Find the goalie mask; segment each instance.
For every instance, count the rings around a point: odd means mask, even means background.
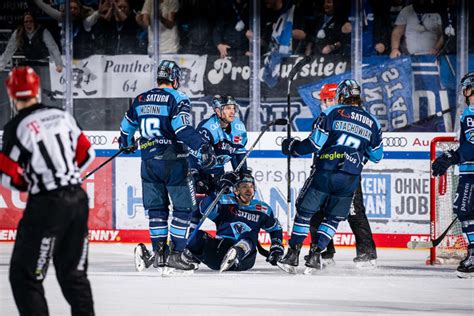
[[[462,93],[465,98],[466,103],[469,107],[471,111],[474,111],[474,104],[470,104],[469,102],[469,98],[474,95],[474,72],[471,72],[467,74],[461,79],[461,83]]]
[[[346,79],[341,82],[338,86],[336,90],[336,98],[337,102],[350,105],[357,103],[360,105],[361,97],[361,89],[359,84],[355,80],[351,79]]]
[[[162,60],[159,66],[158,65],[157,76],[157,81],[165,81],[171,83],[174,89],[178,89],[179,87],[179,81],[181,77],[181,70],[179,66],[173,61],[167,60]]]

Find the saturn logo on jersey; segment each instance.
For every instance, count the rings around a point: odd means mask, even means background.
[[[337,111],[342,117],[347,118],[351,118],[351,116],[349,114],[345,113],[346,112],[342,109],[340,109]]]

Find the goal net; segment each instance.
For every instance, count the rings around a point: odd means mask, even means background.
[[[456,216],[453,212],[453,203],[457,188],[459,176],[457,166],[451,166],[443,176],[435,177],[431,176],[430,187],[430,202],[431,206],[430,217],[430,236],[433,240],[443,233]],[[455,264],[465,257],[467,246],[461,230],[461,225],[458,220],[440,244],[436,247],[431,248],[430,258],[428,259],[427,264]],[[459,144],[454,137],[436,137],[431,141],[430,150],[430,159],[432,164],[436,158],[443,152],[453,149],[457,149]]]

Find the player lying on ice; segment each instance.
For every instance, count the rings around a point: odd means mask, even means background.
[[[230,172],[224,175],[219,184],[221,188],[225,186],[234,186],[234,193],[224,194],[208,217],[216,224],[216,238],[200,229],[194,238],[188,241],[186,254],[191,253],[196,261],[203,263],[213,270],[228,271],[244,271],[252,268],[255,262],[257,253],[256,249],[259,231],[263,229],[270,234],[271,242],[270,251],[266,261],[275,266],[283,254],[282,237],[282,229],[270,206],[264,202],[254,198],[255,192],[255,181],[252,175],[245,173],[237,174]],[[192,214],[190,228],[195,227],[214,199],[213,193],[200,203],[199,209]]]

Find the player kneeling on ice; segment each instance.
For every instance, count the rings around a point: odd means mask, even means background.
[[[228,271],[244,271],[252,268],[255,262],[257,253],[256,249],[259,231],[263,228],[271,236],[271,246],[267,261],[274,266],[283,255],[282,236],[282,229],[271,208],[268,204],[254,198],[255,192],[255,179],[248,173],[237,174],[230,172],[222,176],[218,186],[222,188],[234,186],[234,193],[224,194],[220,199],[214,209],[210,212],[208,217],[216,224],[216,238],[204,231],[200,230],[196,233],[194,238],[188,240],[187,249],[185,253],[193,255],[196,260],[203,263],[213,270]],[[213,201],[213,193],[200,202],[198,211],[192,212],[190,228],[194,228]]]
[[[467,254],[466,258],[461,261],[457,269],[457,275],[461,278],[471,278],[474,274],[474,71],[465,75],[461,80],[462,92],[468,106],[464,111],[460,117],[461,125],[459,140],[460,147],[456,150],[451,150],[444,153],[435,160],[432,166],[432,170],[433,176],[440,176],[444,174],[451,165],[459,165],[459,182],[453,208],[454,213],[456,213],[461,223],[462,229],[468,245]]]
[[[297,213],[294,222],[288,251],[284,258],[277,263],[280,268],[289,273],[295,273],[298,265],[301,246],[309,231],[311,217],[317,212],[321,210],[326,214],[317,231],[318,243],[311,248],[305,264],[308,270],[324,268],[324,262],[321,258],[324,251],[336,232],[339,222],[347,218],[354,193],[358,186],[363,165],[368,160],[375,162],[380,161],[383,154],[381,126],[375,118],[361,107],[361,90],[359,84],[354,80],[344,80],[337,86],[336,97],[339,105],[328,108],[319,116],[309,137],[302,141],[292,138],[285,139],[282,143],[282,153],[296,157],[312,153],[319,153],[315,158],[310,176],[306,181],[298,197],[296,204]]]

